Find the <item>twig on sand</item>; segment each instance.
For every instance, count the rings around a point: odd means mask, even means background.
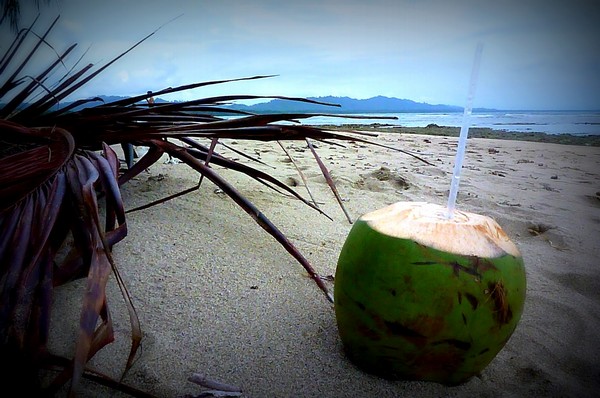
[[[215,395],[217,396],[241,396],[241,388],[223,383],[213,380],[207,378],[206,376],[199,373],[194,373],[188,378],[188,382],[189,381],[212,390],[211,393],[217,392],[220,393],[229,393],[229,395]],[[238,395],[232,395],[231,393],[234,393]]]
[[[235,397],[241,397],[241,392],[229,392],[217,390],[207,390],[195,396],[189,395],[189,394],[183,397],[186,398],[215,398],[220,397],[218,398]]]

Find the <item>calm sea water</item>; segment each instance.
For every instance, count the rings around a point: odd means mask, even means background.
[[[505,112],[473,113],[470,118],[470,127],[479,127],[518,132],[541,132],[551,134],[600,135],[600,112],[512,112]],[[398,120],[383,120],[359,119],[343,117],[314,117],[303,120],[304,124],[320,125],[327,124],[337,125],[348,124],[368,124],[377,123],[408,127],[424,127],[432,123],[442,126],[459,127],[463,124],[463,113],[387,113],[385,114],[371,114],[367,116],[396,116]]]

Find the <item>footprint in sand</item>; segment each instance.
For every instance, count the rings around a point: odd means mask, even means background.
[[[410,186],[409,182],[403,177],[397,173],[390,170],[389,168],[383,166],[379,168],[379,169],[368,174],[371,177],[376,179],[380,181],[388,182],[396,189],[407,190]]]
[[[562,251],[570,250],[566,244],[563,235],[559,233],[557,227],[543,223],[531,222],[527,224],[527,232],[533,236],[538,237],[546,241],[549,245],[555,249]]]
[[[532,292],[528,295],[529,309],[520,326],[523,332],[536,338],[523,343],[522,352],[535,352],[542,353],[546,358],[546,364],[531,364],[520,367],[518,377],[523,381],[539,386],[535,389],[541,392],[535,396],[549,396],[542,393],[544,385],[548,384],[549,378],[548,370],[553,367],[547,364],[556,361],[556,367],[552,370],[565,374],[571,374],[576,371],[582,379],[586,378],[597,385],[597,356],[598,348],[595,337],[596,323],[589,317],[589,313],[575,300],[564,300],[557,296],[551,298],[542,293]],[[555,396],[566,396],[562,394],[549,394]]]
[[[299,180],[293,177],[288,177],[285,179],[285,183],[289,186],[294,187],[300,186],[301,184]]]
[[[560,284],[577,293],[581,294],[594,300],[600,300],[600,275],[594,274],[593,273],[587,274],[566,272],[566,273],[549,273],[553,279],[557,281]]]
[[[494,218],[510,236],[518,236],[523,238],[530,237],[544,241],[553,248],[560,251],[566,251],[570,250],[563,233],[558,227],[543,222],[531,221],[527,221],[517,218],[519,213],[516,211],[521,206],[511,203],[500,203],[503,205],[511,206],[514,213],[512,217],[507,217],[501,214],[496,214]]]
[[[366,174],[361,174],[359,179],[353,183],[353,186],[358,189],[380,192],[386,190],[388,184],[391,185],[394,190],[405,190],[409,189],[410,185],[408,181],[398,173],[393,171],[386,167],[383,166],[376,170]]]
[[[534,384],[545,384],[549,379],[549,375],[541,369],[533,366],[525,366],[518,370],[518,377],[521,383]]]
[[[594,194],[596,195],[584,195],[586,202],[594,207],[600,207],[600,191],[598,191]]]

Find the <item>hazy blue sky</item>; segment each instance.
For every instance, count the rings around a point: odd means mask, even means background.
[[[332,95],[365,98],[382,95],[435,103],[464,105],[477,41],[485,44],[474,106],[507,109],[600,109],[600,1],[494,0],[429,1],[425,0],[299,0],[211,1],[148,0],[142,1],[110,0],[98,1],[53,0],[40,10],[46,22],[61,14],[58,25],[49,38],[59,52],[74,42],[79,44],[69,66],[89,47],[83,60],[99,65],[109,60],[158,27],[177,17],[139,47],[105,71],[89,85],[77,92],[77,98],[101,94],[131,95],[194,82],[250,76],[258,74],[278,74],[275,78],[253,82],[230,83],[179,94],[173,99],[187,99],[225,94],[308,96]],[[36,25],[41,33],[49,24],[45,22]],[[30,15],[24,10],[24,25]]]

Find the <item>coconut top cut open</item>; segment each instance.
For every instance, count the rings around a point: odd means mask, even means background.
[[[425,202],[398,202],[384,208],[363,215],[360,220],[364,221],[373,229],[383,234],[394,237],[411,240],[423,245],[442,251],[463,255],[493,258],[508,254],[515,256],[520,256],[519,250],[495,221],[489,217],[473,213],[461,211],[455,211],[452,218],[447,218],[447,211],[446,207]]]

